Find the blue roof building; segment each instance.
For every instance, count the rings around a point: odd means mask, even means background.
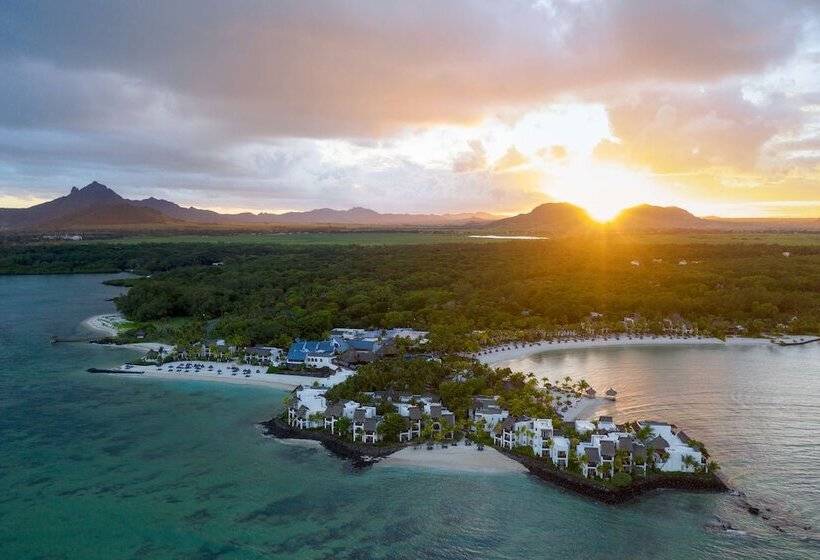
[[[335,353],[337,345],[332,340],[320,341],[301,341],[297,340],[290,347],[287,354],[287,362],[295,364],[304,363],[308,354],[321,353]]]

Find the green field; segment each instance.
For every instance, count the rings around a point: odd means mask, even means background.
[[[156,244],[165,243],[263,245],[354,245],[368,246],[391,245],[416,245],[469,242],[487,242],[495,240],[470,238],[466,233],[387,232],[305,232],[303,233],[257,233],[177,235],[132,236],[105,240],[90,240],[83,243],[94,244],[100,243],[127,244]]]
[[[644,234],[627,237],[635,242],[654,244],[753,244],[790,246],[795,247],[799,246],[806,247],[820,246],[820,232],[816,233],[801,232],[793,233],[773,232],[769,233],[763,232],[738,233],[726,232],[715,232],[713,233],[670,233]]]
[[[335,232],[196,234],[130,236],[100,240],[88,240],[83,244],[109,244],[126,245],[179,243],[183,244],[278,245],[290,246],[343,245],[376,246],[419,245],[454,243],[483,243],[505,241],[504,239],[494,239],[470,237],[470,232]],[[625,235],[620,240],[642,243],[659,244],[761,244],[788,246],[820,246],[820,233],[788,233],[776,232],[737,233],[715,232],[711,233],[666,233]]]

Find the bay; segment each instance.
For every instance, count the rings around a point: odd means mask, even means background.
[[[739,508],[731,496],[662,492],[625,506],[606,506],[554,488],[528,476],[453,473],[394,468],[356,471],[321,448],[288,444],[262,437],[256,424],[280,410],[283,392],[264,387],[176,380],[138,379],[86,373],[86,368],[113,366],[135,355],[130,351],[82,343],[50,344],[51,335],[82,335],[81,321],[89,316],[114,310],[110,299],[120,290],[100,284],[106,275],[0,277],[0,558],[96,559],[395,558],[817,558],[820,548],[812,530],[782,532]],[[726,476],[750,495],[783,507],[782,515],[817,526],[817,348],[772,353],[765,349],[740,349],[714,358],[708,349],[638,349],[553,354],[516,365],[550,372],[549,377],[584,374],[596,387],[612,383],[623,393],[612,409],[618,417],[655,416],[678,421],[709,446],[724,466]],[[703,528],[716,514],[747,533],[714,532]],[[768,442],[777,435],[787,438],[766,458]]]

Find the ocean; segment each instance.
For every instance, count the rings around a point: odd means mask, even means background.
[[[734,496],[663,491],[626,505],[606,506],[555,488],[527,475],[450,473],[399,468],[357,470],[322,449],[264,438],[256,424],[280,410],[284,392],[265,387],[192,381],[130,378],[87,373],[85,368],[114,366],[136,355],[130,350],[80,343],[50,344],[50,336],[82,336],[82,319],[114,310],[109,300],[121,290],[100,284],[106,275],[0,277],[0,559],[101,559],[392,558],[488,559],[577,558],[820,558],[820,437],[820,346],[715,348],[703,347],[601,349],[554,352],[509,364],[550,377],[583,376],[599,390],[613,385],[621,395],[609,408],[618,420],[646,417],[673,420],[706,444],[723,466],[723,475],[753,503],[770,508],[769,521],[750,515]],[[737,532],[714,531],[705,527],[717,517],[738,528]]]

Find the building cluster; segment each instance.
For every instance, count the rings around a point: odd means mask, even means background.
[[[706,464],[706,458],[700,450],[690,445],[691,439],[682,431],[667,423],[652,421],[641,421],[636,424],[638,429],[649,427],[650,439],[645,443],[638,438],[635,431],[625,426],[616,425],[611,416],[600,416],[596,422],[581,420],[575,421],[573,427],[575,433],[571,434],[554,429],[551,419],[545,419],[511,416],[493,402],[494,398],[483,397],[475,399],[475,406],[471,413],[476,422],[482,420],[482,426],[492,434],[494,443],[503,448],[530,447],[534,456],[547,457],[559,468],[569,467],[572,444],[569,435],[577,435],[580,440],[573,450],[584,476],[591,478],[607,476],[614,473],[617,459],[622,470],[645,473],[648,463],[663,472],[694,472]]]
[[[428,333],[407,328],[399,328],[383,330],[374,330],[343,328],[336,328],[331,331],[330,337],[326,340],[298,340],[291,345],[285,358],[288,365],[303,365],[312,369],[333,368],[335,363],[342,363],[346,365],[354,365],[372,362],[377,359],[397,354],[397,343],[400,338],[419,344],[426,342]]]
[[[380,427],[385,417],[377,412],[387,404],[402,420],[401,430],[398,435],[400,443],[420,438],[425,427],[425,422],[429,423],[431,433],[438,433],[444,438],[454,438],[455,422],[455,415],[441,404],[437,396],[432,394],[415,395],[390,391],[365,393],[370,399],[369,405],[350,400],[330,403],[325,396],[326,388],[305,388],[300,386],[293,390],[288,410],[288,424],[301,429],[323,429],[338,435],[343,428],[350,434],[353,440],[365,443],[377,443],[383,439]],[[344,423],[345,428],[339,427],[343,418],[347,419]]]
[[[652,421],[641,421],[630,427],[616,424],[611,416],[600,416],[597,421],[578,420],[569,425],[571,429],[555,429],[552,419],[514,416],[499,405],[498,396],[482,396],[474,398],[468,414],[475,430],[484,430],[498,447],[509,449],[529,448],[534,456],[548,458],[559,468],[568,468],[573,456],[583,475],[589,478],[607,477],[618,470],[645,473],[648,464],[663,472],[694,472],[706,464],[706,458],[684,432],[667,423]],[[427,436],[437,433],[446,439],[453,437],[456,423],[455,415],[441,404],[437,396],[431,394],[417,395],[388,391],[367,393],[370,405],[353,401],[327,402],[325,389],[297,387],[293,392],[288,411],[288,424],[301,429],[324,429],[333,434],[340,434],[340,420],[345,417],[344,428],[355,442],[376,443],[382,440],[380,426],[384,419],[378,412],[386,402],[403,419],[398,441],[407,442],[422,437],[426,422],[431,427]],[[636,431],[648,426],[649,439],[640,440]]]
[[[325,340],[297,340],[286,351],[280,348],[265,346],[254,346],[240,348],[222,339],[207,339],[190,347],[177,347],[173,353],[178,359],[226,360],[239,357],[246,363],[255,365],[278,366],[284,364],[295,366],[303,366],[310,369],[337,369],[338,365],[353,365],[367,363],[396,353],[398,339],[405,339],[417,344],[424,344],[427,340],[427,332],[404,328],[377,330],[338,328],[332,330],[329,338]]]

